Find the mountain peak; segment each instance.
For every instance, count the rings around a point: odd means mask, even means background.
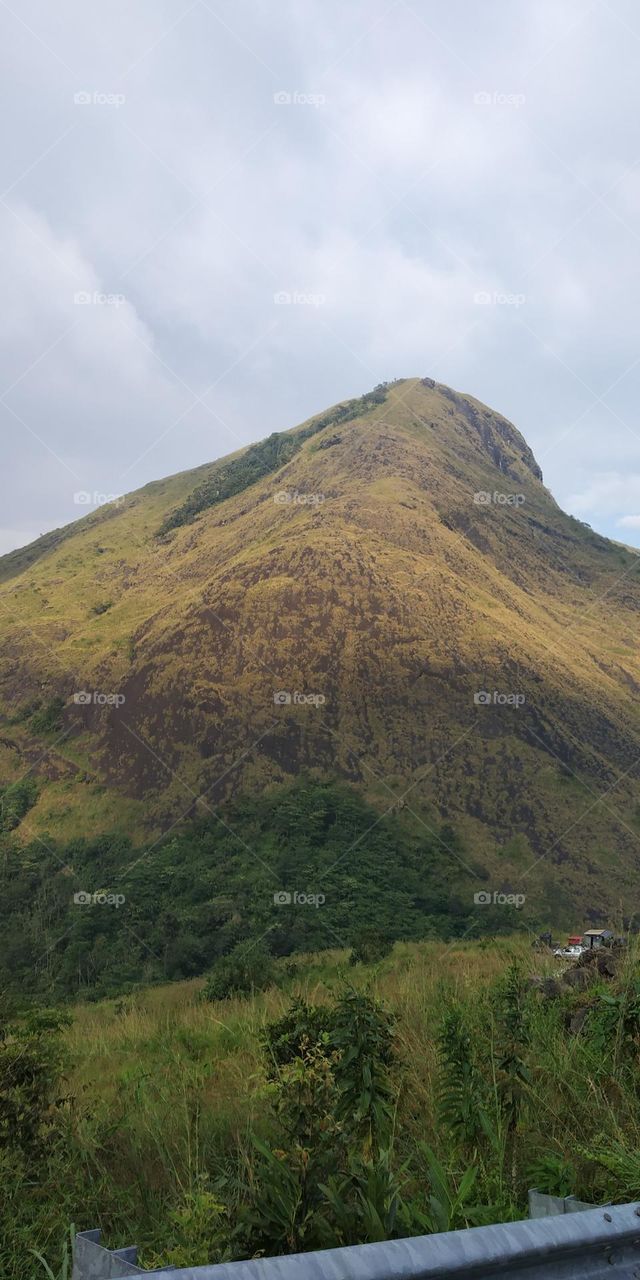
[[[389,394],[393,401],[412,403],[433,428],[439,422],[446,427],[455,418],[457,428],[468,428],[467,435],[470,444],[481,449],[494,466],[506,475],[518,475],[520,465],[539,482],[543,481],[542,472],[528,443],[513,423],[472,396],[458,391],[429,377],[399,379],[397,383],[388,384]],[[449,434],[449,442],[454,445],[454,435]]]
[[[411,787],[423,821],[453,820],[490,866],[497,859],[501,875],[514,874],[518,847],[534,862],[544,856],[552,830],[566,831],[538,875],[538,886],[566,884],[568,894],[587,881],[575,870],[589,849],[590,878],[604,903],[611,886],[598,850],[611,847],[619,870],[615,894],[635,893],[635,864],[626,833],[636,820],[627,760],[640,758],[640,735],[634,701],[640,688],[636,635],[640,592],[634,572],[639,559],[564,514],[542,484],[541,472],[525,439],[508,420],[473,398],[423,376],[389,382],[221,460],[152,484],[3,562],[0,669],[0,786],[32,765],[39,796],[29,816],[30,829],[65,836],[126,826],[143,837],[177,822],[188,801],[204,791],[212,803],[231,793],[286,781],[305,768],[350,782],[384,802],[383,779]],[[565,783],[574,773],[599,794],[615,782],[622,827],[598,808],[590,811],[588,833],[580,825],[582,792]],[[48,725],[59,725],[58,740],[48,746]],[[492,706],[477,705],[478,691],[488,691]],[[278,690],[291,693],[290,702],[274,703]]]

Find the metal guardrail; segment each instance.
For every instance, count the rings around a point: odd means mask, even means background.
[[[138,1275],[165,1280],[501,1280],[624,1280],[640,1280],[640,1204],[554,1212],[550,1216],[420,1237],[273,1258],[186,1268],[141,1271],[135,1264],[135,1250],[106,1251],[99,1245],[99,1232],[80,1233],[77,1238],[72,1280],[133,1280]]]
[[[72,1280],[129,1280],[137,1275],[149,1275],[136,1265],[137,1255],[136,1247],[109,1251],[100,1245],[101,1233],[98,1229],[75,1234],[74,1259]]]
[[[592,1203],[584,1202],[571,1195],[563,1197],[542,1193],[535,1188],[528,1191],[528,1200],[529,1218],[534,1219],[584,1211],[598,1207]],[[609,1208],[611,1202],[607,1202],[602,1208]]]

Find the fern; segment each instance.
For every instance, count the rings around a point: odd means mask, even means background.
[[[483,1135],[487,1133],[489,1122],[485,1104],[485,1087],[473,1057],[471,1038],[465,1022],[463,1012],[459,1004],[452,1002],[443,1017],[438,1042],[440,1065],[440,1075],[436,1096],[440,1117],[450,1132],[465,1148],[477,1148]]]

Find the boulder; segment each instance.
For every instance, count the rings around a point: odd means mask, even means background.
[[[620,968],[622,957],[621,952],[608,949],[598,952],[597,967],[598,974],[605,978],[612,978],[616,976]]]
[[[577,966],[566,971],[561,980],[561,985],[575,990],[582,991],[588,989],[592,984],[594,980],[594,973],[587,968]]]
[[[570,1034],[579,1034],[582,1030],[593,1005],[587,1004],[577,1009],[569,1016],[568,1027]]]
[[[561,985],[559,981],[552,977],[547,977],[541,981],[540,990],[542,995],[548,999],[554,999],[563,994]]]

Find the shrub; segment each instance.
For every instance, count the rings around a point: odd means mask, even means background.
[[[0,1026],[0,1149],[15,1148],[34,1156],[42,1147],[61,1108],[58,1082],[63,1066],[63,1053],[59,1031],[69,1020],[63,1013],[44,1011],[16,1022],[3,1021]]]
[[[30,778],[24,778],[0,790],[0,831],[7,832],[17,827],[24,816],[34,804],[38,793],[35,781]]]
[[[60,731],[62,727],[62,714],[65,704],[61,697],[56,696],[33,714],[29,723],[33,732],[37,734],[46,734]]]
[[[334,1010],[330,1007],[310,1005],[303,1000],[294,1000],[286,1014],[281,1018],[267,1025],[261,1039],[262,1045],[266,1052],[268,1061],[268,1073],[272,1079],[278,1075],[279,1070],[301,1057],[306,1050],[330,1046],[335,1020]]]
[[[349,960],[350,966],[360,963],[371,965],[381,962],[393,949],[393,940],[389,935],[372,928],[363,928],[356,934]]]
[[[23,723],[27,720],[41,707],[42,700],[38,697],[30,700],[17,709],[14,713],[7,718],[7,724],[14,725]]]
[[[297,1000],[285,1016],[267,1027],[262,1040],[270,1056],[271,1102],[278,1131],[277,1151],[269,1148],[263,1140],[253,1139],[260,1156],[245,1203],[240,1210],[237,1237],[249,1253],[307,1250],[407,1233],[409,1221],[400,1198],[400,1186],[390,1160],[391,1098],[390,1074],[394,1059],[391,1016],[372,997],[348,989],[332,1007],[315,1007]]]
[[[243,995],[266,989],[274,980],[274,966],[272,957],[263,944],[240,943],[227,955],[222,957],[208,976],[202,992],[202,998],[207,1001],[222,1000],[234,995]]]

